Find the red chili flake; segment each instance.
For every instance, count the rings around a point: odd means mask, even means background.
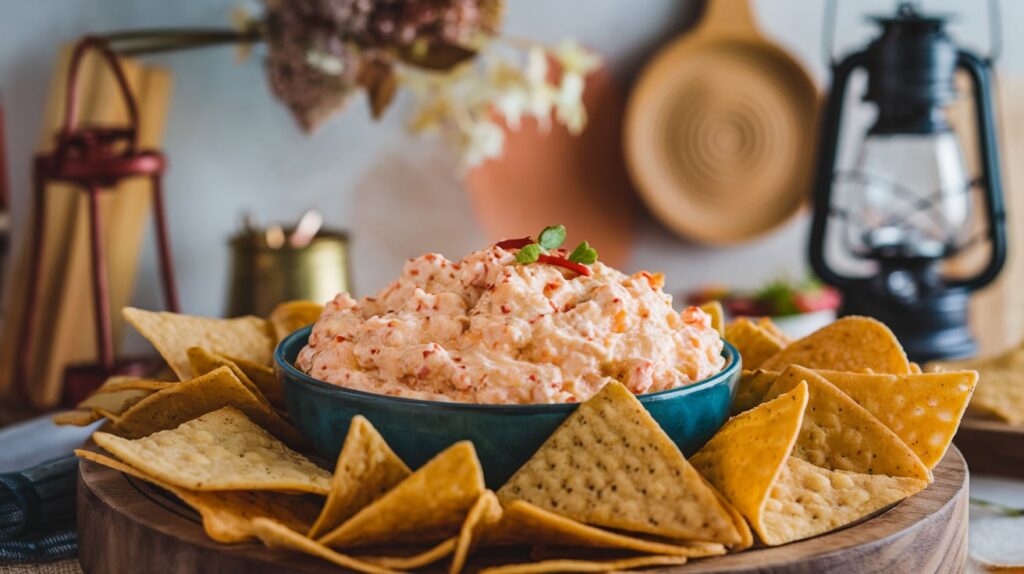
[[[420,378],[425,378],[429,375],[430,371],[428,367],[424,366],[417,372],[417,376]]]
[[[376,298],[372,297],[367,297],[366,296],[365,301],[371,303],[376,302]]]
[[[461,363],[462,362],[462,358],[460,357],[455,357],[454,356],[453,361],[457,363]]]
[[[380,349],[375,348],[370,350],[372,355],[376,355],[379,354],[380,350]]]
[[[409,273],[413,276],[417,276],[419,275],[419,271],[415,269],[411,269]]]
[[[568,403],[575,403],[577,399],[575,397],[571,396],[567,398],[565,402]]]
[[[536,375],[532,374],[528,377],[530,381],[535,382],[537,381],[537,379]]]
[[[507,314],[511,313],[511,308],[507,305],[502,304],[500,308],[503,314]]]
[[[561,267],[585,276],[591,276],[591,268],[585,265],[571,261],[563,257],[544,254],[538,255],[538,262],[544,263]]]
[[[620,303],[621,301],[621,299],[617,297],[615,298],[613,298],[612,303]]]
[[[424,257],[425,260],[430,261],[434,261],[436,258],[437,257],[433,254],[426,254]]]
[[[432,350],[424,350],[422,354],[425,359],[435,352]]]
[[[422,302],[418,302],[420,303],[417,303],[416,309],[415,309],[417,312],[422,311],[423,306]]]
[[[337,342],[343,342],[347,341],[346,337],[345,337],[341,335],[338,335],[334,337]]]
[[[308,346],[311,348],[316,348],[316,342],[309,342]]]
[[[524,238],[502,240],[496,243],[496,246],[506,250],[515,249],[519,249],[535,242],[529,237],[522,237]]]

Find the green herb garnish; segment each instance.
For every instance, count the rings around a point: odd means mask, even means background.
[[[580,243],[568,257],[569,261],[589,265],[595,263],[599,257],[597,251],[590,246],[586,240]]]
[[[566,236],[566,230],[564,225],[559,224],[554,226],[547,226],[538,236],[538,244],[546,250],[551,250],[559,248],[564,243]]]
[[[522,264],[529,264],[537,261],[542,252],[541,246],[536,243],[533,243],[520,248],[516,255],[516,261]]]

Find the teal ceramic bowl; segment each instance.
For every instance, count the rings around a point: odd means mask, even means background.
[[[398,455],[412,468],[416,468],[458,440],[469,440],[473,442],[484,469],[487,485],[496,489],[531,457],[546,439],[576,408],[577,404],[489,405],[443,402],[398,398],[348,389],[317,380],[294,367],[295,358],[307,342],[312,327],[306,327],[285,338],[275,350],[276,369],[290,417],[320,455],[333,461],[341,450],[352,417],[360,413],[369,420]],[[722,353],[728,362],[722,372],[690,386],[638,396],[640,401],[685,454],[690,455],[700,448],[727,420],[732,397],[741,373],[741,359],[736,349],[726,342]]]

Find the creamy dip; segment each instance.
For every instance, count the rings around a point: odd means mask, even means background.
[[[638,395],[689,385],[723,369],[722,343],[707,314],[692,306],[679,313],[672,309],[672,297],[662,291],[662,275],[643,272],[628,276],[599,262],[592,264],[590,277],[544,263],[518,264],[513,251],[495,245],[454,263],[433,252],[408,261],[398,279],[373,296],[355,300],[343,292],[327,305],[297,359],[297,366],[315,378],[347,388],[393,396],[431,400],[499,404],[584,402],[614,378]]]

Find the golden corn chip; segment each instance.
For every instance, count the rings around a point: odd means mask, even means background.
[[[582,573],[618,571],[657,566],[680,565],[686,563],[687,558],[683,556],[640,556],[638,557],[604,561],[596,560],[552,560],[522,564],[505,565],[481,569],[478,574],[541,574],[557,572],[566,573],[578,572]]]
[[[51,419],[54,424],[62,426],[66,425],[77,426],[87,426],[103,417],[90,410],[77,409],[58,413],[52,416]]]
[[[387,568],[399,570],[411,570],[423,567],[438,561],[452,554],[456,547],[458,537],[452,537],[432,547],[412,555],[384,556],[356,556],[359,560]]]
[[[265,365],[237,357],[225,356],[221,356],[226,360],[233,364],[259,389],[275,404],[283,404],[283,393],[276,375],[272,366]]]
[[[931,481],[931,473],[918,456],[892,431],[851,398],[815,372],[799,366],[791,366],[779,376],[767,396],[774,397],[806,382],[808,389],[808,405],[800,433],[792,455],[820,467],[832,470],[844,470],[858,473],[908,477]]]
[[[980,414],[988,418],[996,418],[1014,425],[1024,424],[1024,371],[1000,369],[987,369],[981,374],[969,406],[971,412],[976,416]]]
[[[889,328],[877,320],[865,317],[850,316],[842,318],[791,344],[758,366],[744,365],[749,368],[780,371],[791,365],[799,365],[812,369],[824,369],[840,371],[858,371],[869,369],[879,373],[907,374],[911,372],[909,362],[903,349]]]
[[[757,406],[764,401],[768,391],[778,376],[778,372],[761,370],[753,371],[744,370],[738,383],[735,396],[731,408],[731,414],[736,415]]]
[[[774,484],[770,496],[765,505],[759,532],[763,542],[770,546],[782,544],[818,535],[852,523],[924,489],[928,485],[925,481],[913,478],[872,475],[823,469],[795,457],[790,457],[778,480]]]
[[[273,336],[273,328],[269,322],[257,317],[242,317],[230,319],[218,319],[163,312],[153,312],[127,307],[123,311],[124,319],[151,343],[181,380],[187,380],[195,377],[187,357],[187,350],[192,347],[201,347],[210,351],[267,365],[272,364],[272,355],[276,342]]]
[[[228,367],[221,367],[190,381],[175,383],[173,387],[152,394],[135,404],[121,415],[114,428],[115,432],[129,438],[142,438],[155,432],[174,428],[188,421],[227,406],[235,407],[251,420],[287,444],[296,447],[305,442],[296,429],[286,422],[269,406],[259,400],[256,394],[240,382]]]
[[[766,331],[776,339],[781,345],[785,346],[793,342],[793,338],[782,331],[770,317],[765,316],[757,320],[757,325]]]
[[[737,348],[742,356],[744,369],[758,369],[769,358],[779,353],[784,346],[764,329],[746,318],[740,318],[729,325],[726,330],[725,338]]]
[[[254,533],[267,547],[291,550],[318,557],[341,567],[367,574],[397,574],[398,571],[357,559],[334,551],[274,520],[263,518],[257,518],[252,521],[252,526]]]
[[[800,432],[808,402],[808,387],[802,382],[788,392],[730,419],[692,459],[693,465],[762,536],[761,525],[763,507],[775,482],[789,458]]]
[[[282,303],[276,306],[269,316],[278,342],[282,340],[296,330],[316,322],[323,310],[324,306],[308,300],[296,300]]]
[[[101,409],[114,414],[121,414],[133,405],[145,398],[155,393],[156,391],[137,389],[122,389],[118,390],[109,390],[102,392],[95,392],[77,405],[78,409]]]
[[[504,505],[519,499],[586,524],[671,538],[736,544],[742,541],[728,512],[719,502],[713,489],[708,486],[633,394],[617,382],[610,382],[593,398],[580,405],[497,493]]]
[[[506,506],[499,522],[486,536],[488,541],[494,540],[500,543],[529,543],[555,546],[596,548],[632,551],[640,553],[700,557],[719,555],[726,553],[725,547],[719,543],[699,542],[679,542],[638,537],[596,528],[543,509],[522,500],[516,500]]]
[[[111,376],[94,392],[101,393],[122,390],[146,390],[157,391],[169,387],[178,381],[164,381],[131,376]]]
[[[96,452],[80,449],[75,451],[76,455],[153,484],[170,492],[199,513],[203,520],[204,531],[213,539],[225,543],[239,542],[253,538],[252,521],[256,517],[270,518],[293,529],[306,529],[316,515],[319,506],[303,497],[265,491],[241,491],[207,492],[189,490],[162,481],[133,467]]]
[[[720,301],[712,301],[699,306],[699,308],[710,316],[712,327],[723,337],[725,337],[725,328],[724,311]]]
[[[752,531],[746,520],[738,510],[706,479],[702,475],[702,479],[709,487],[713,489],[719,502],[728,513],[739,535],[739,542],[730,545],[730,549],[735,552],[744,550],[750,548],[754,543]]]
[[[392,450],[365,417],[358,415],[351,421],[343,447],[337,461],[328,499],[315,523],[307,534],[314,539],[334,529],[408,477],[411,472]]]
[[[225,407],[182,424],[175,429],[159,431],[141,439],[129,440],[105,432],[95,432],[93,437],[97,444],[115,455],[118,459],[164,482],[191,490],[210,491],[235,490],[269,490],[312,493],[326,495],[329,491],[331,475],[280,442],[233,407]]]
[[[942,459],[957,430],[978,379],[977,371],[968,371],[899,375],[865,374],[829,371],[817,371],[820,375],[840,389],[889,428],[918,455],[930,470]]]
[[[321,544],[337,548],[343,547],[366,546],[385,543],[414,542],[420,543],[440,541],[458,533],[467,513],[484,490],[483,472],[472,444],[467,441],[462,441],[445,450],[392,489],[339,526],[317,540]]]
[[[251,390],[254,396],[267,405],[279,405],[283,403],[283,396],[276,380],[272,385],[266,388],[260,388],[247,376],[237,364],[227,358],[200,347],[191,347],[186,352],[193,373],[197,376],[203,375],[222,367],[228,368],[240,382]]]
[[[452,563],[449,569],[449,574],[459,574],[465,565],[469,553],[479,544],[483,533],[492,528],[501,518],[503,510],[493,491],[485,490],[470,510],[463,524],[458,537]]]

